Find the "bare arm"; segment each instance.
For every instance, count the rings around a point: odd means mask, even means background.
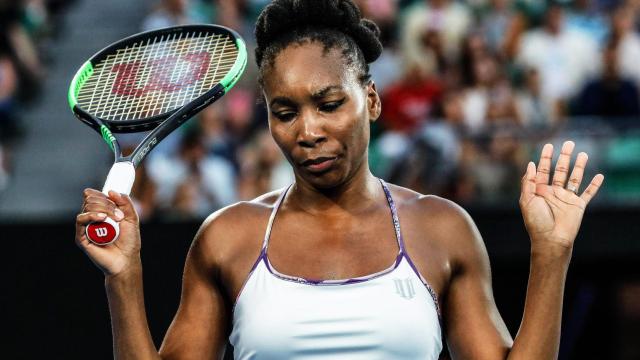
[[[572,153],[576,145],[568,140],[563,145],[550,183],[551,162],[553,155],[553,146],[549,144],[545,145],[537,168],[533,162],[528,164],[527,171],[523,177],[520,204],[524,220],[531,242],[531,266],[524,314],[522,323],[508,359],[554,359],[558,357],[560,339],[563,296],[567,270],[570,262],[573,246],[587,205],[603,183],[604,177],[600,174],[595,176],[582,194],[578,195],[588,157],[586,153],[578,154],[570,177],[569,173]]]
[[[95,190],[85,190],[84,213],[78,215],[76,229],[76,243],[105,274],[105,283],[112,323],[114,359],[187,359],[222,358],[224,351],[227,326],[226,316],[227,312],[221,290],[216,278],[215,245],[221,243],[214,240],[215,224],[222,211],[211,216],[202,227],[193,243],[186,260],[181,301],[179,309],[173,322],[167,333],[160,352],[156,349],[150,333],[145,311],[140,256],[140,242],[138,226],[138,218],[129,198],[112,192],[109,198]],[[84,227],[91,221],[103,220],[105,216],[99,214],[106,214],[120,222],[120,237],[115,243],[102,247],[90,244],[84,235]],[[117,216],[118,209],[124,216]]]
[[[518,333],[513,343],[495,306],[491,288],[491,277],[488,257],[481,238],[471,218],[460,207],[452,206],[452,212],[458,212],[449,225],[456,233],[454,260],[456,270],[450,284],[445,309],[445,315],[450,351],[455,359],[554,359],[558,357],[564,287],[574,241],[587,203],[596,193],[603,180],[602,175],[596,176],[581,196],[565,189],[573,143],[567,142],[563,147],[551,186],[548,182],[553,148],[549,145],[544,147],[538,171],[533,163],[529,164],[523,180],[520,203],[528,232],[531,239],[531,264],[524,316]],[[578,158],[568,184],[579,187],[587,158],[583,152]]]
[[[154,344],[149,329],[144,304],[144,298],[142,282],[142,267],[139,262],[126,272],[111,276],[105,276],[105,286],[111,315],[114,359],[161,359]]]

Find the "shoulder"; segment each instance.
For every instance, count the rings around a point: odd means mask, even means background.
[[[411,212],[416,218],[425,221],[441,223],[441,227],[451,230],[464,225],[468,225],[474,222],[466,210],[456,203],[448,199],[435,195],[425,195],[415,191],[393,184],[387,184],[392,194],[394,201],[398,207]]]
[[[210,261],[216,264],[221,264],[243,252],[261,246],[262,241],[271,212],[278,198],[284,189],[280,189],[260,196],[250,201],[242,201],[223,208],[213,213],[205,219],[194,239],[192,247],[197,248],[208,257]]]
[[[414,241],[423,242],[431,242],[435,246],[443,250],[454,266],[472,259],[481,260],[486,256],[485,246],[480,234],[473,220],[467,211],[455,202],[435,195],[425,195],[396,185],[388,184],[401,218],[401,222],[416,229],[419,234],[428,234],[428,236],[413,237]]]

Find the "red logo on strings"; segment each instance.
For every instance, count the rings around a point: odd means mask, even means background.
[[[144,95],[152,91],[173,92],[181,90],[189,86],[202,79],[208,71],[211,55],[205,51],[181,56],[175,56],[173,55],[149,61],[146,65],[140,61],[116,64],[112,67],[111,71],[117,73],[112,92],[117,95],[139,97]],[[139,84],[139,76],[145,71],[149,71],[149,75],[146,84]],[[185,68],[186,72],[177,68]],[[177,71],[180,74],[174,75]]]

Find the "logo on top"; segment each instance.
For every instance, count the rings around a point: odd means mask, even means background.
[[[403,279],[393,279],[395,286],[396,292],[399,296],[408,300],[414,298],[416,294],[413,282],[413,279],[409,278]]]

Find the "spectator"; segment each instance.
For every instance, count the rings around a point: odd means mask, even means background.
[[[393,131],[408,134],[415,130],[428,119],[434,106],[438,102],[443,90],[441,83],[436,77],[422,71],[420,66],[416,65],[407,69],[406,73],[400,81],[390,86],[382,96],[383,107],[381,120],[384,128],[389,131]]]
[[[598,68],[597,44],[590,38],[582,33],[567,28],[564,23],[564,9],[558,0],[553,0],[547,9],[544,26],[540,29],[535,29],[525,34],[521,41],[520,48],[516,61],[525,68],[533,68],[540,74],[542,97],[549,98],[558,103],[558,108],[579,90],[585,80],[596,73]]]
[[[556,107],[557,104],[552,99],[544,97],[541,91],[540,78],[539,72],[534,68],[524,69],[523,76],[523,84],[520,89],[516,92],[515,99],[515,104],[522,123],[525,127],[532,129],[538,129],[551,126],[559,120],[561,110]]]
[[[142,26],[142,30],[145,31],[166,27],[196,23],[206,22],[206,19],[194,11],[190,11],[189,0],[161,0],[160,4],[143,20]]]
[[[501,68],[496,57],[489,53],[482,36],[478,34],[472,34],[467,38],[463,52],[463,70],[465,86],[462,103],[465,127],[471,134],[476,134],[483,130],[491,122],[515,122],[519,119],[510,85],[500,70]]]
[[[252,32],[254,20],[250,15],[251,9],[255,4],[250,3],[251,0],[199,0],[190,6],[191,12],[198,14],[206,19],[206,22],[210,22],[231,28],[237,31],[248,41],[252,41]],[[262,7],[266,5],[265,3]]]
[[[640,115],[640,95],[637,87],[631,79],[625,78],[621,75],[618,66],[616,55],[618,50],[614,41],[606,47],[602,56],[604,64],[602,74],[597,78],[586,85],[577,99],[576,108],[576,114],[581,115],[592,115],[606,117],[630,117]]]
[[[373,20],[381,28],[381,40],[384,46],[382,55],[371,65],[370,71],[375,82],[379,93],[383,93],[389,85],[399,80],[402,75],[402,59],[396,43],[396,30],[398,14],[398,2],[395,0],[358,0],[357,2],[365,18]]]
[[[433,47],[423,46],[436,34],[441,44],[444,57],[448,61],[452,61],[457,58],[461,42],[471,26],[471,12],[463,5],[453,0],[424,0],[405,10],[404,15],[404,24],[401,30],[402,51],[408,64],[423,64],[423,72],[434,72],[437,68],[439,54],[435,53]]]
[[[638,59],[640,59],[640,36],[634,28],[635,14],[632,7],[625,5],[617,6],[612,12],[611,17],[611,41],[617,42],[617,62],[619,71],[624,77],[628,77],[634,80],[636,84],[640,84],[640,68],[638,65]]]
[[[581,32],[589,37],[599,45],[604,44],[609,29],[606,18],[602,12],[601,12],[596,0],[574,0],[567,14],[566,22],[569,29]]]
[[[197,217],[204,217],[212,211],[237,200],[235,184],[236,180],[233,166],[225,159],[215,156],[207,156],[201,133],[195,129],[186,133],[182,139],[178,154],[156,156],[149,159],[147,168],[150,178],[157,186],[157,193],[158,207],[166,211],[169,216],[179,218],[192,216]],[[173,214],[171,208],[177,204],[181,205]]]
[[[522,166],[523,151],[512,127],[496,127],[484,142],[475,142],[466,140],[463,149],[461,168],[462,174],[458,187],[459,200],[464,202],[473,201],[479,201],[491,203],[516,199],[519,190],[520,170]]]
[[[0,44],[0,144],[9,140],[13,137],[15,130],[14,131],[16,121],[15,116],[14,107],[18,85],[18,75],[14,63],[11,59],[7,49]]]
[[[510,27],[516,14],[512,6],[511,1],[507,0],[490,0],[488,10],[482,15],[480,25],[488,45],[492,52],[497,53],[502,52],[506,41],[506,36],[509,32]]]
[[[239,198],[247,200],[252,199],[260,195],[286,186],[294,182],[293,172],[290,166],[280,151],[267,129],[264,129],[257,133],[253,140],[253,143],[242,151],[242,170],[238,185],[239,189]]]

